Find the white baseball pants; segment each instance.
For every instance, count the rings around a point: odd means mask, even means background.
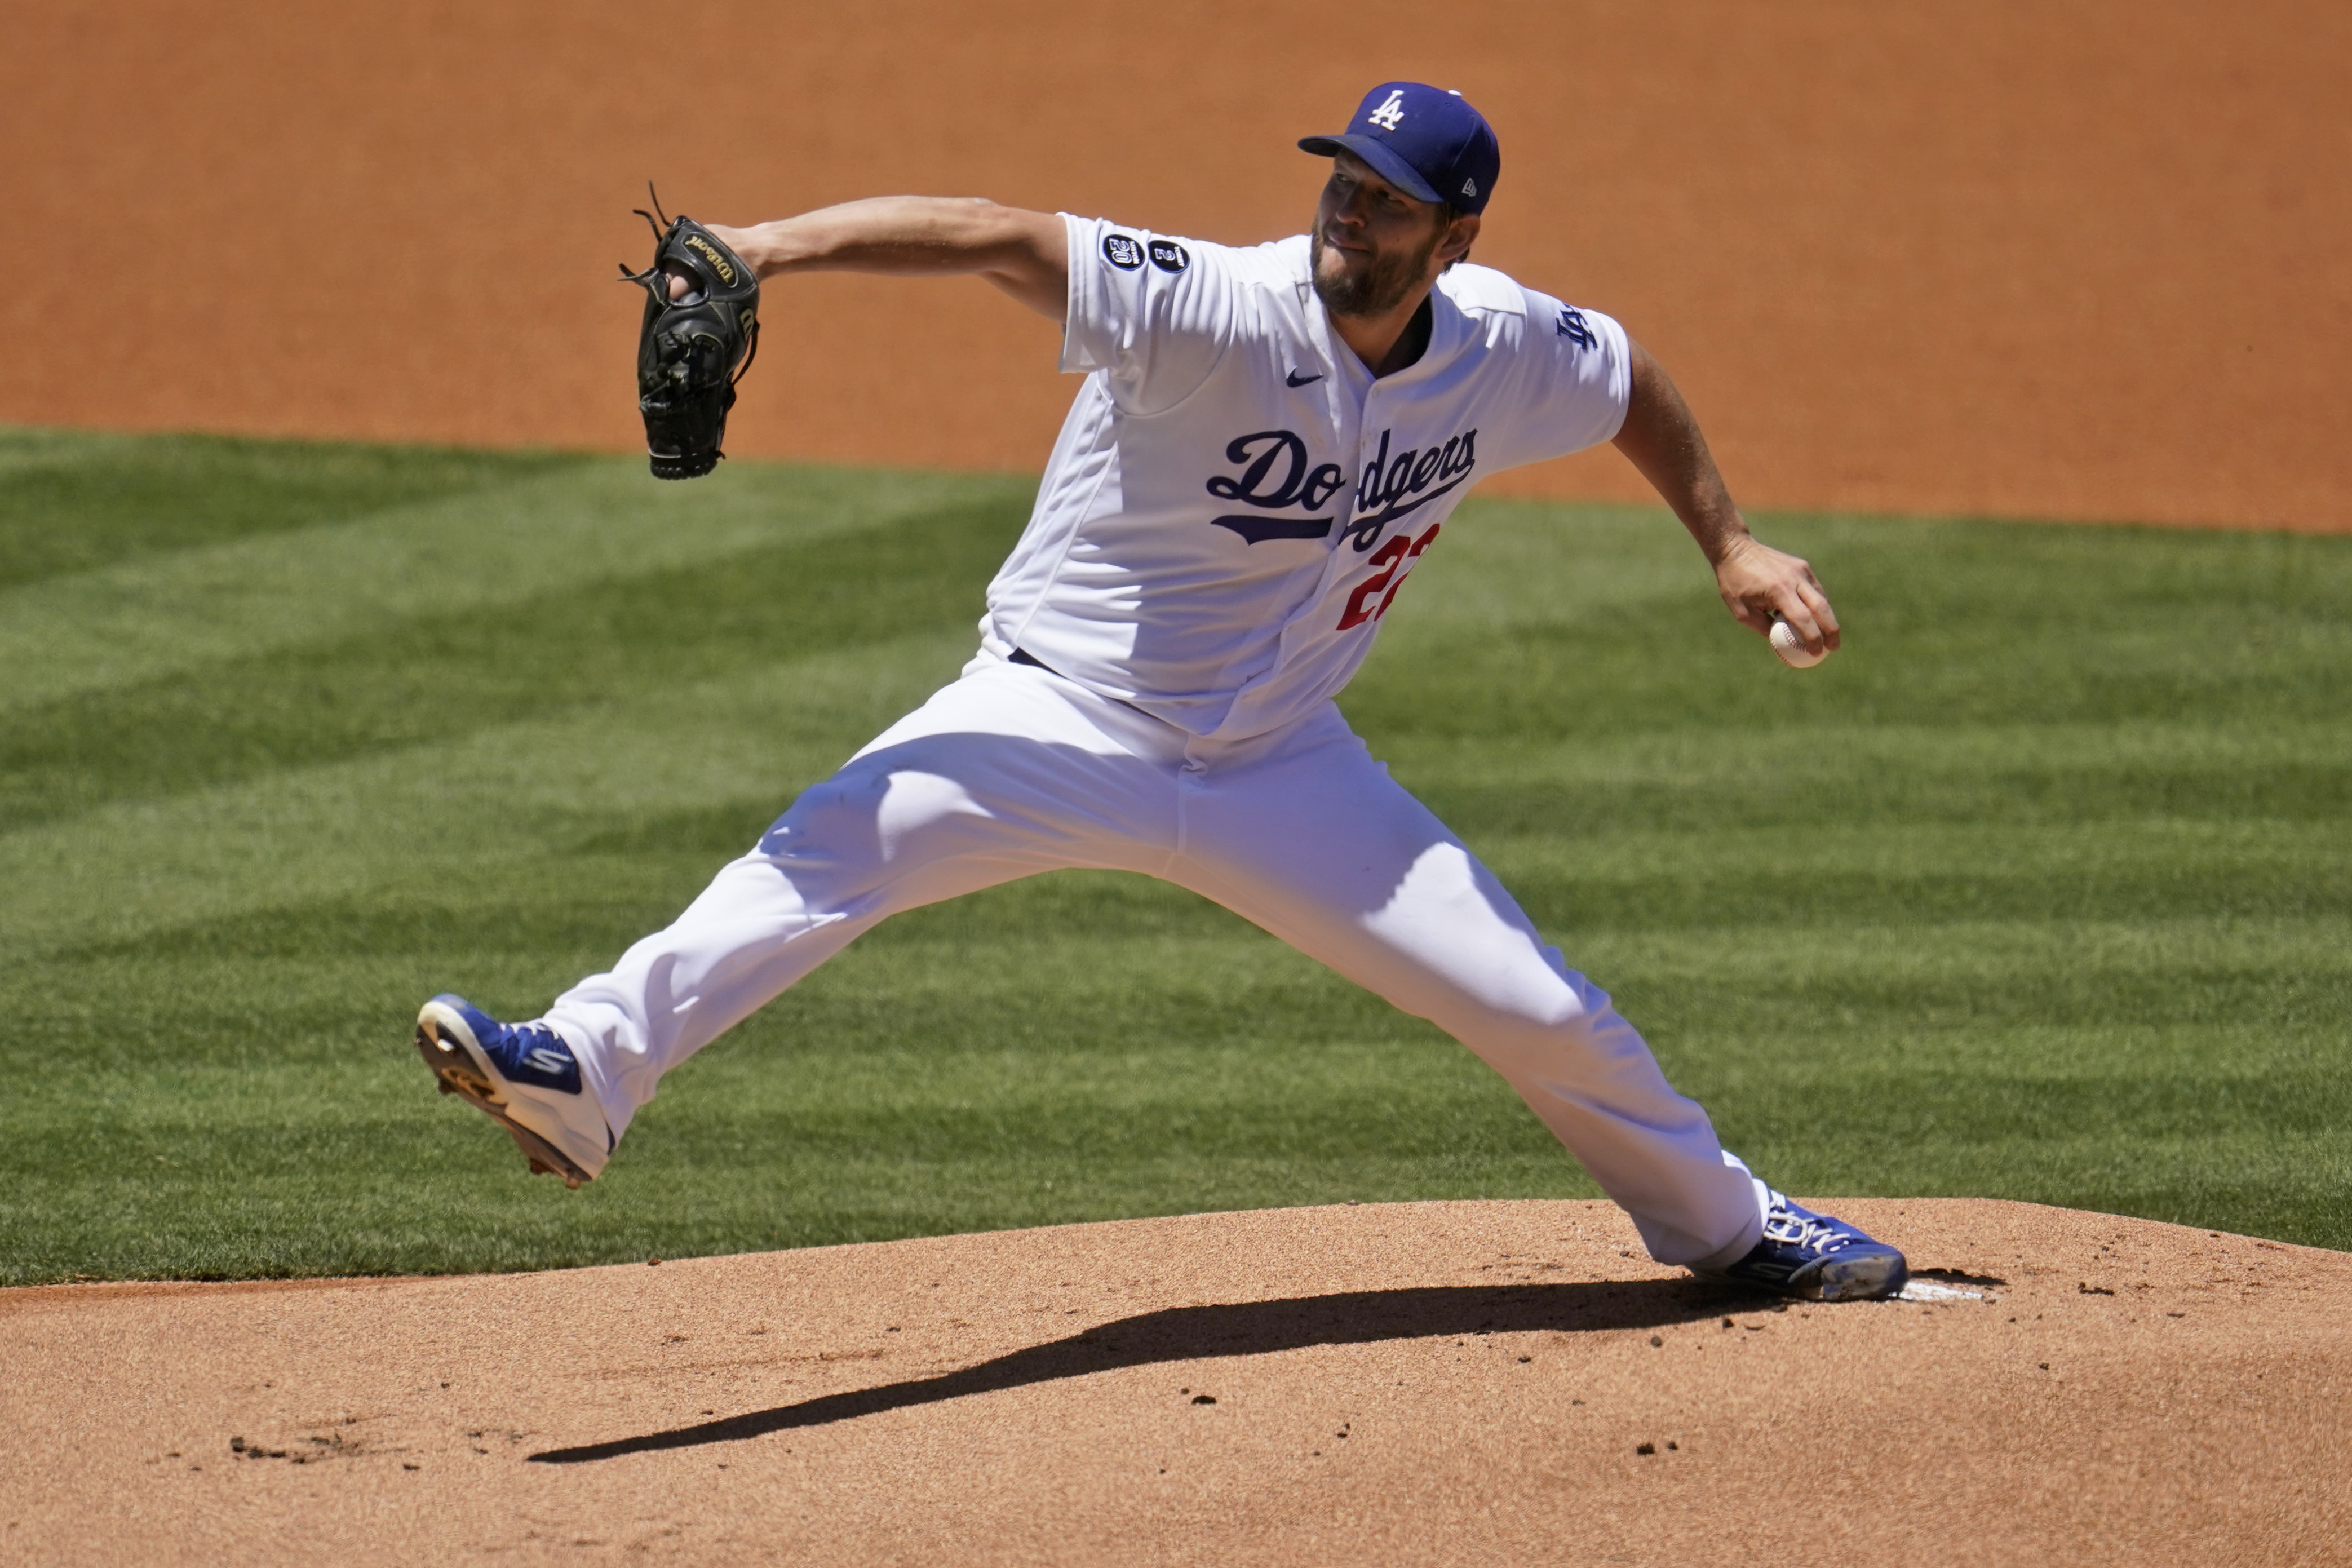
[[[617,1135],[667,1072],[893,913],[1057,868],[1114,868],[1153,875],[1213,900],[1409,1013],[1435,1022],[1502,1075],[1636,1224],[1653,1257],[1664,1263],[1717,1267],[1739,1258],[1760,1236],[1759,1184],[1722,1150],[1703,1110],[1671,1089],[1645,1044],[1599,988],[1563,963],[1486,867],[1376,763],[1333,704],[1285,729],[1237,742],[1203,741],[1043,669],[982,654],[952,683],[794,802],[750,853],[728,865],[671,926],[634,944],[614,967],[561,995],[545,1018],[572,1047]]]

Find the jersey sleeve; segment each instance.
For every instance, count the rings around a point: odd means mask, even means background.
[[[1519,344],[1515,418],[1496,468],[1549,460],[1612,440],[1621,429],[1631,397],[1631,343],[1620,322],[1601,312],[1574,307],[1532,290],[1524,290],[1526,306]]]
[[[1071,373],[1105,372],[1113,399],[1129,413],[1153,414],[1172,407],[1200,387],[1216,367],[1234,334],[1240,289],[1226,248],[1063,214],[1068,238],[1069,285],[1061,370]]]

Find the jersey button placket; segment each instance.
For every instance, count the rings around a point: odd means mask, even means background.
[[[1355,468],[1349,483],[1349,521],[1354,522],[1354,514],[1363,508],[1360,489],[1377,444],[1376,432],[1386,429],[1385,401],[1381,384],[1376,381],[1366,395],[1356,435]],[[1366,540],[1360,550],[1353,540],[1344,538],[1334,554],[1339,575],[1345,576],[1362,560],[1373,542]]]
[[[1363,423],[1360,419],[1354,440],[1349,441],[1343,423],[1338,449],[1343,453],[1354,449],[1354,470],[1348,475],[1335,499],[1334,516],[1326,561],[1318,591],[1306,614],[1318,619],[1317,630],[1328,595],[1338,582],[1350,571],[1357,553],[1349,547],[1348,531],[1353,521],[1357,498],[1356,493],[1363,461],[1360,435]]]
[[[1346,531],[1352,520],[1356,485],[1360,476],[1361,455],[1359,450],[1356,470],[1344,476],[1341,486],[1333,498],[1333,517],[1325,562],[1315,594],[1291,616],[1290,627],[1302,633],[1319,630],[1325,600],[1337,579],[1345,574],[1352,552],[1345,547]],[[1326,404],[1332,450],[1345,461],[1347,453],[1360,449],[1363,419],[1339,364],[1328,358],[1324,363],[1330,388]]]

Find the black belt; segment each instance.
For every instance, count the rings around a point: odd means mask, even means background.
[[[1035,668],[1066,680],[1070,679],[1016,646],[1009,656],[1009,662]],[[1109,700],[1140,713],[1146,710],[1136,708],[1134,704],[1119,699]]]

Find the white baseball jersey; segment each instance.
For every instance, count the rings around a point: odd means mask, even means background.
[[[990,587],[982,640],[1000,656],[1018,648],[1069,679],[1199,736],[1237,739],[1297,721],[1340,690],[1369,652],[1380,622],[1458,503],[1480,477],[1612,439],[1631,395],[1629,342],[1616,321],[1540,294],[1492,269],[1461,263],[1443,274],[1433,292],[1430,344],[1414,366],[1377,381],[1334,331],[1311,284],[1307,236],[1244,249],[1180,239],[1066,215],[1070,277],[1062,368],[1089,374],[1060,432],[1027,530]]]

